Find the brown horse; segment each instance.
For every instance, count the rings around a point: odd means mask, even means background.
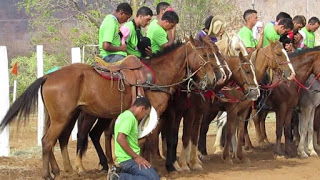
[[[106,123],[102,120],[99,119],[97,123],[91,131],[90,130],[96,118],[93,116],[86,114],[84,114],[86,120],[82,120],[82,119],[78,121],[79,128],[78,133],[78,139],[76,168],[78,168],[79,174],[85,170],[82,164],[82,156],[86,150],[87,142],[87,137],[88,131],[90,136],[98,154],[100,161],[100,163],[103,167],[103,169],[107,169],[109,164],[113,164],[111,144],[111,140],[113,133],[113,123]],[[222,57],[217,50],[215,51],[210,50],[211,46],[205,46],[206,54],[203,56],[213,65],[217,79],[217,83],[221,81],[220,79],[225,79],[226,75],[222,69],[219,61]],[[106,152],[107,158],[104,154],[100,144],[100,136],[105,129],[105,131],[105,140]],[[196,43],[196,48],[205,48],[203,47],[199,47],[199,43]],[[205,41],[209,38],[205,38],[200,41]],[[106,131],[106,129],[109,125],[109,127]],[[153,148],[155,149],[156,144]]]
[[[201,170],[202,167],[197,158],[197,147],[200,127],[203,115],[208,111],[210,106],[212,93],[209,92],[205,99],[201,98],[200,91],[192,91],[194,92],[187,93],[179,92],[175,93],[173,100],[169,101],[168,109],[165,111],[167,116],[165,123],[167,147],[168,147],[166,161],[166,167],[168,171],[181,170],[183,171],[193,169]],[[240,53],[239,57],[229,57],[225,59],[232,72],[231,79],[238,84],[243,90],[244,94],[246,94],[249,99],[256,100],[259,96],[259,89],[251,62]],[[183,123],[183,134],[182,139],[183,145],[179,160],[179,167],[177,166],[176,150],[177,146],[179,125],[182,117],[184,118]]]
[[[226,140],[224,148],[222,157],[224,161],[229,161],[229,147],[231,143],[231,139],[235,134],[236,128],[236,124],[238,124],[238,144],[236,154],[236,158],[242,161],[250,161],[242,154],[242,142],[244,131],[244,122],[250,109],[251,101],[247,99],[243,101],[241,100],[244,95],[241,91],[237,90],[227,91],[228,96],[235,97],[240,101],[238,103],[218,102],[214,102],[210,109],[210,113],[204,119],[201,127],[199,140],[199,144],[198,148],[202,156],[207,156],[206,143],[206,135],[210,124],[219,111],[227,111],[227,129]],[[260,82],[266,71],[268,67],[281,72],[287,79],[291,79],[296,75],[289,60],[287,54],[284,50],[281,43],[277,40],[275,43],[271,43],[270,45],[266,47],[261,49],[257,49],[254,53],[251,54],[251,59],[255,67],[255,72],[258,82]]]
[[[48,128],[42,140],[43,156],[43,178],[48,179],[52,179],[49,168],[49,161],[51,166],[51,171],[55,177],[59,176],[60,171],[53,152],[53,147],[57,140],[69,123],[74,123],[77,117],[77,113],[81,111],[100,117],[114,119],[120,113],[121,109],[129,109],[131,102],[131,91],[129,86],[125,85],[123,90],[120,83],[115,83],[101,77],[91,66],[83,64],[72,64],[57,71],[37,79],[15,102],[11,107],[0,125],[1,130],[14,119],[19,114],[25,117],[29,114],[32,106],[36,103],[38,89],[41,87],[41,92],[45,107],[48,113]],[[187,43],[170,47],[171,51],[166,54],[159,55],[150,62],[149,66],[154,72],[156,86],[165,87],[170,87],[174,90],[177,84],[180,84],[184,79],[186,75],[186,69],[190,68],[196,75],[199,79],[203,79],[208,84],[212,84],[215,78],[211,65],[204,59],[203,54],[205,54],[204,48],[200,49],[196,49],[192,39]],[[162,92],[146,90],[145,94],[150,100],[153,107],[155,107],[159,116],[165,109],[171,94]],[[66,149],[62,152],[62,154],[66,153]]]
[[[292,148],[291,135],[291,119],[292,115],[293,107],[297,105],[300,96],[301,90],[298,89],[302,88],[296,82],[292,82],[282,83],[273,89],[266,103],[276,113],[276,142],[274,150],[275,156],[283,156],[284,154],[280,147],[282,133],[284,128],[285,140],[285,155],[292,156],[295,154]],[[289,55],[294,68],[296,71],[296,79],[303,85],[312,72],[316,77],[320,72],[320,47],[316,47],[316,48],[304,50],[300,52],[293,53]],[[262,109],[254,119],[254,120],[258,142],[260,145],[269,144],[265,131],[265,117],[270,110]]]

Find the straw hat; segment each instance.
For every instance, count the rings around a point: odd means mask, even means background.
[[[220,15],[217,15],[213,17],[211,21],[210,27],[208,33],[209,36],[212,36],[217,37],[218,36],[221,29],[226,27],[226,22],[224,17]]]

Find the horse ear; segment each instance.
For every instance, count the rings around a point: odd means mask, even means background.
[[[241,62],[244,61],[244,57],[241,51],[239,53],[239,58]]]
[[[192,44],[194,44],[194,39],[190,34],[189,39]]]

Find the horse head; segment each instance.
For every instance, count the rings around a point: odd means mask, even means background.
[[[233,63],[238,61],[233,61],[229,63],[231,69],[232,67],[233,71],[233,79],[242,89],[246,97],[253,101],[257,100],[260,95],[260,92],[258,83],[256,78],[254,66],[251,61],[251,60],[246,57],[243,56],[241,52],[240,52],[238,57],[236,58],[239,58],[239,63]]]
[[[199,84],[201,89],[205,89],[207,85],[213,85],[216,81],[216,77],[211,64],[212,60],[211,59],[216,57],[207,57],[206,49],[203,47],[197,47],[197,42],[190,35],[190,39],[186,38],[186,45],[185,43],[186,49],[186,55],[188,67],[192,70],[193,74],[195,74],[199,81]]]
[[[246,50],[246,48],[243,42],[240,37],[236,34],[233,34],[231,37],[227,36],[228,37],[221,40],[216,43],[219,49],[222,51],[223,55],[232,56],[239,56],[240,51],[243,55],[243,56],[247,56],[248,54]]]
[[[264,54],[267,58],[268,60],[268,64],[272,69],[277,70],[278,69],[286,79],[291,80],[294,78],[296,73],[295,72],[289,58],[287,53],[284,49],[282,43],[279,41],[274,41],[276,42],[269,41],[270,43],[270,45],[262,49],[262,50]]]
[[[224,67],[228,71],[228,75],[232,74],[226,62],[224,57],[219,50],[215,44],[211,40],[208,36],[204,37],[205,38],[200,37],[198,46],[202,46],[206,52],[206,54],[204,54],[204,57],[208,58],[209,62],[210,61],[215,73],[217,80],[215,85],[219,85],[224,83],[226,81],[227,77]]]

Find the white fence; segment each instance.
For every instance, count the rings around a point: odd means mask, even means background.
[[[1,83],[0,90],[0,122],[2,121],[9,108],[9,78],[8,63],[7,50],[5,46],[0,46],[0,85]],[[41,140],[43,136],[44,132],[44,107],[41,95],[39,95],[38,100],[38,125],[37,144],[41,147]],[[0,134],[0,156],[10,156],[9,128],[9,124]],[[43,46],[38,44],[37,49],[37,76],[38,78],[43,76]],[[72,63],[81,63],[81,53],[80,48],[71,48],[72,58]],[[77,134],[77,123],[72,132],[72,140],[76,140]]]

